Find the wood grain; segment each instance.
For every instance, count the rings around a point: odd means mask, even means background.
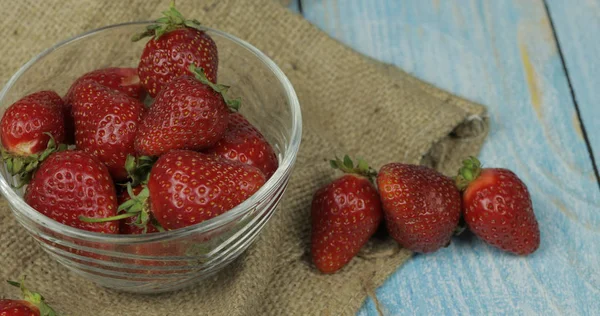
[[[585,127],[590,146],[597,165],[600,160],[600,94],[598,90],[600,83],[600,0],[587,0],[579,1],[576,6],[572,1],[562,0],[545,0],[554,25],[557,36],[570,77],[572,87],[579,109],[581,118]],[[581,129],[579,125],[574,121],[574,128]]]
[[[451,246],[434,254],[417,256],[393,275],[376,293],[387,315],[539,314],[546,315],[598,315],[600,307],[600,194],[578,119],[547,14],[541,0],[521,1],[472,1],[326,0],[302,0],[303,15],[333,37],[367,55],[394,64],[435,85],[488,106],[493,128],[480,157],[487,166],[500,166],[515,170],[529,187],[542,233],[542,245],[534,255],[524,258],[501,253],[471,236],[457,238]],[[588,82],[576,87],[589,93],[579,101],[592,106],[582,106],[585,126],[598,134],[598,110],[597,77],[598,55],[574,50],[568,69],[582,67],[579,80]],[[598,48],[598,28],[594,33],[583,23],[580,27],[557,32],[568,37],[587,31],[574,46],[590,40]],[[377,315],[373,302],[368,300],[359,315]],[[552,11],[565,11],[572,1],[549,1],[565,6]],[[563,18],[571,25],[583,22],[576,17]],[[588,17],[597,23],[599,15],[588,12]]]

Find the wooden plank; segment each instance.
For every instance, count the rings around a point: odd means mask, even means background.
[[[515,170],[529,187],[542,233],[542,246],[533,256],[522,258],[502,253],[473,238],[457,238],[450,247],[430,255],[418,255],[395,274],[376,292],[387,315],[532,314],[590,315],[600,311],[600,195],[584,140],[577,128],[579,122],[546,12],[542,0],[522,1],[472,1],[322,0],[302,0],[303,15],[332,36],[365,54],[396,65],[437,86],[488,106],[492,123],[491,132],[480,157],[489,166],[502,166]],[[377,315],[373,303],[369,299],[359,315]]]
[[[600,85],[600,58],[600,33],[600,0],[584,0],[574,5],[573,1],[561,0],[546,0],[547,7],[551,17],[569,75],[574,95],[578,105],[581,119],[597,166],[600,159],[600,94],[597,89]],[[576,126],[580,131],[582,127]]]
[[[286,7],[292,11],[296,13],[301,13],[300,10],[300,0],[279,0],[279,1],[282,5]]]

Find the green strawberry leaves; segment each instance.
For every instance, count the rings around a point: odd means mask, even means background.
[[[144,186],[142,190],[136,195],[133,191],[132,183],[127,183],[127,192],[131,198],[119,205],[117,212],[122,214],[104,218],[92,218],[83,216],[79,216],[79,219],[84,222],[91,223],[97,223],[115,221],[131,217],[138,216],[132,224],[143,229],[144,235],[147,231],[147,226],[150,222],[161,232],[165,230],[162,227],[155,219],[150,216],[148,201],[150,193],[148,187]]]
[[[142,156],[136,157],[132,155],[128,155],[125,164],[125,168],[130,178],[131,178],[130,185],[134,187],[142,184],[146,184],[149,178],[151,169],[156,161],[155,157],[146,156]]]
[[[197,80],[203,84],[207,85],[222,96],[225,102],[231,110],[235,112],[239,111],[241,104],[241,98],[233,99],[227,99],[226,94],[230,86],[220,84],[216,84],[212,82],[206,77],[204,69],[201,67],[197,67],[192,63],[189,68],[190,72],[194,75]]]
[[[377,172],[369,166],[369,164],[363,159],[359,158],[356,165],[351,158],[347,155],[343,156],[343,160],[336,156],[334,160],[330,160],[330,165],[333,169],[337,169],[343,171],[344,173],[348,173],[361,175],[368,178],[372,182],[375,177],[377,176]]]
[[[30,181],[33,174],[44,160],[53,153],[56,152],[67,150],[67,145],[63,144],[57,144],[53,136],[49,133],[44,133],[50,137],[46,149],[40,153],[27,156],[16,155],[9,152],[4,148],[0,148],[0,151],[2,158],[6,165],[7,171],[13,176],[18,176],[16,188],[21,188]]]
[[[480,175],[482,165],[480,161],[475,157],[472,156],[467,159],[463,161],[463,166],[459,169],[458,174],[455,178],[455,183],[457,187],[460,191],[464,191],[468,187],[469,183],[476,179]]]
[[[40,316],[57,316],[56,312],[49,306],[45,302],[44,297],[40,294],[36,292],[32,292],[25,287],[24,282],[26,277],[24,275],[19,282],[7,280],[7,283],[13,286],[20,288],[23,296],[23,299],[29,302],[34,305],[38,308],[40,312]]]
[[[160,231],[165,231],[156,220],[150,216],[148,201],[150,193],[146,185],[149,179],[151,170],[156,161],[156,157],[144,156],[136,157],[128,154],[125,164],[125,167],[131,180],[125,184],[130,199],[122,203],[117,210],[118,215],[105,218],[93,218],[82,216],[78,217],[81,221],[89,223],[95,223],[115,221],[132,217],[137,216],[132,224],[143,229],[143,233],[147,233],[147,226],[150,222]],[[132,188],[140,185],[144,188],[136,195]]]
[[[201,25],[199,21],[194,19],[192,20],[186,20],[180,12],[175,7],[175,1],[171,1],[169,9],[162,12],[163,16],[153,22],[157,24],[154,24],[147,26],[145,31],[134,35],[131,40],[135,42],[147,37],[153,37],[156,41],[163,35],[173,30],[185,27],[193,28],[202,31]]]

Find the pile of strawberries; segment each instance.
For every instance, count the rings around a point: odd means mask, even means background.
[[[200,223],[228,211],[255,193],[273,174],[278,167],[276,154],[263,135],[238,112],[241,100],[227,98],[228,86],[217,84],[218,54],[215,42],[194,20],[186,20],[172,5],[162,18],[132,39],[139,40],[150,35],[137,68],[105,68],[84,74],[73,83],[63,98],[53,91],[39,91],[17,101],[7,109],[0,123],[3,160],[9,173],[17,177],[20,185],[28,184],[24,196],[26,202],[39,212],[63,224],[90,231],[111,234],[143,234],[176,229]],[[503,250],[521,255],[531,254],[539,247],[540,236],[530,197],[525,184],[510,170],[483,168],[477,159],[470,157],[453,180],[428,167],[396,163],[386,164],[377,173],[362,159],[356,164],[347,156],[330,162],[333,167],[347,173],[317,191],[312,202],[312,257],[317,268],[326,274],[338,271],[354,257],[384,221],[390,235],[403,247],[416,252],[433,252],[449,244],[452,236],[459,230],[461,216],[472,232],[485,241]]]
[[[276,154],[263,135],[238,112],[240,100],[227,98],[228,86],[217,84],[218,55],[216,43],[194,20],[186,20],[172,5],[157,22],[133,39],[138,40],[149,36],[137,68],[112,68],[100,69],[84,74],[73,83],[63,98],[53,91],[40,91],[20,99],[8,108],[0,122],[3,159],[9,172],[18,178],[20,185],[28,184],[24,196],[25,201],[39,212],[63,224],[90,231],[111,234],[140,234],[180,228],[196,224],[226,212],[250,197],[270,178],[278,167]]]
[[[482,168],[481,163],[474,157],[465,160],[456,177],[452,179],[428,167],[398,163],[385,164],[377,173],[362,159],[356,164],[346,155],[343,160],[337,158],[331,161],[331,166],[344,172],[343,176],[324,186],[315,193],[312,203],[312,240],[311,251],[314,264],[322,273],[334,273],[346,265],[360,250],[378,229],[380,223],[384,221],[390,236],[403,247],[415,252],[431,253],[449,245],[453,235],[465,229],[460,223],[461,216],[471,232],[486,242],[502,250],[519,255],[531,255],[540,245],[540,233],[529,193],[524,183],[511,170],[496,168]]]

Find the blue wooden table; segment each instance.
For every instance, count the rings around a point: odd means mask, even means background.
[[[396,65],[422,79],[454,93],[488,106],[492,130],[480,156],[485,165],[506,167],[515,171],[529,187],[542,235],[542,245],[534,255],[522,258],[500,252],[475,239],[458,239],[449,247],[434,254],[416,256],[401,268],[376,292],[386,315],[486,315],[491,314],[600,315],[600,184],[596,159],[600,160],[600,0],[464,0],[292,0],[290,7],[336,39],[367,55]],[[378,315],[370,298],[358,315]]]

